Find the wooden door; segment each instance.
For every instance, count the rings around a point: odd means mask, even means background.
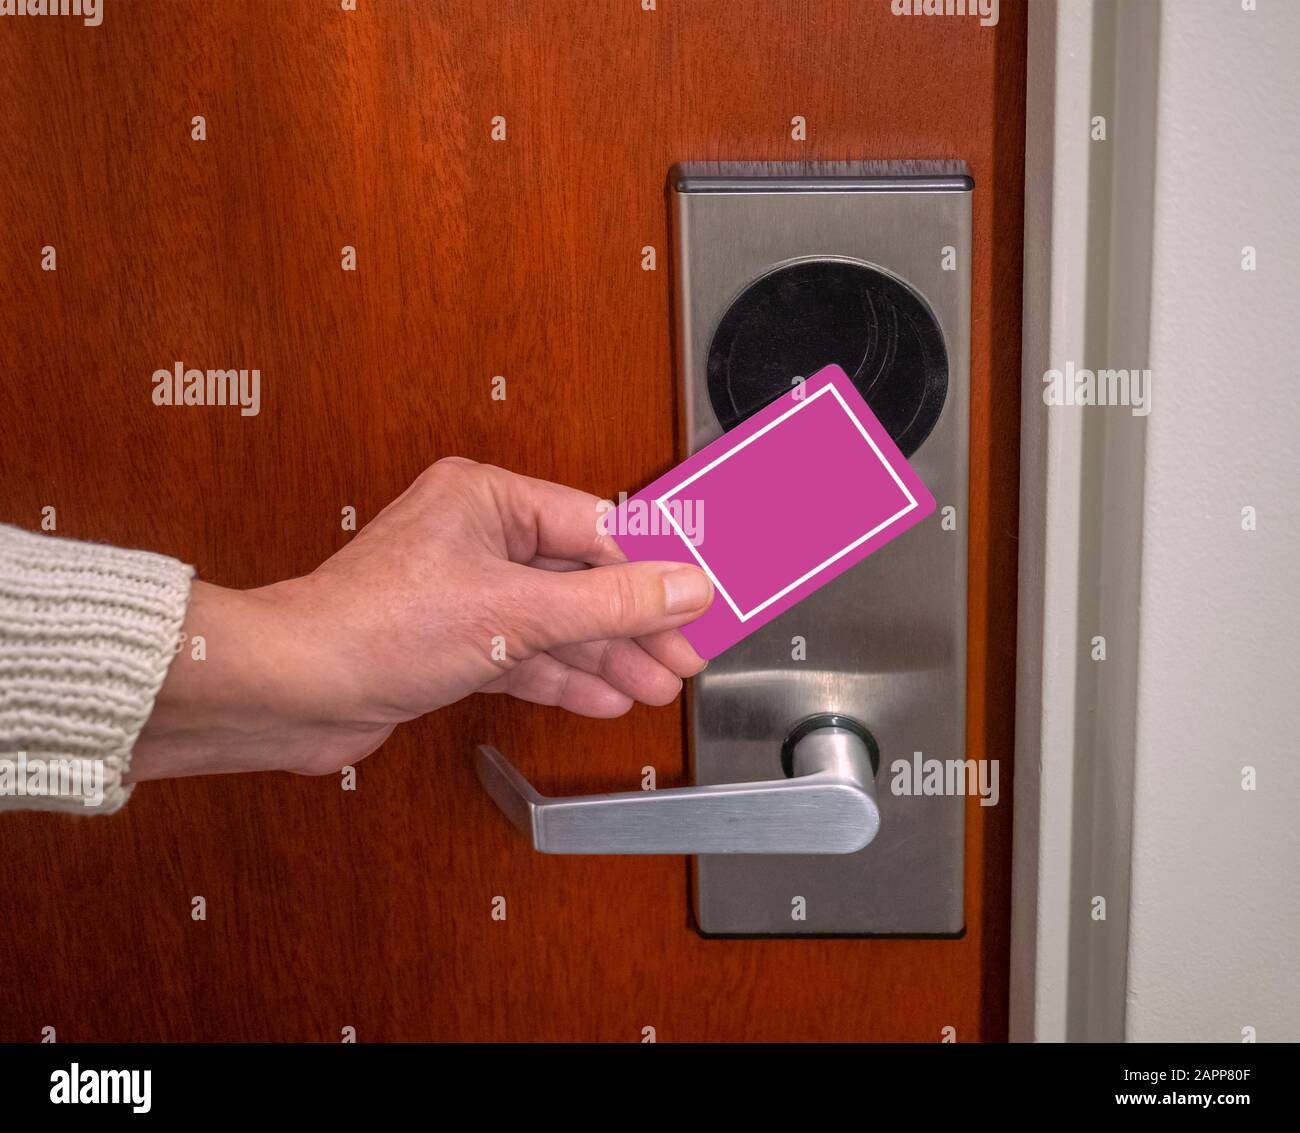
[[[0,1040],[36,1040],[48,1025],[64,1040],[338,1040],[347,1026],[362,1040],[641,1040],[650,1026],[659,1040],[878,1040],[1001,1039],[1006,1036],[1025,33],[1025,6],[1004,0],[994,28],[971,17],[894,16],[889,0],[660,0],[648,12],[640,0],[360,0],[351,12],[335,0],[108,0],[100,27],[63,17],[5,19],[0,41],[7,94],[0,116],[0,355],[5,383],[0,520],[34,528],[54,505],[60,534],[157,549],[196,564],[202,579],[244,588],[307,571],[346,541],[341,508],[369,519],[433,459],[455,453],[610,495],[642,485],[674,463],[674,382],[664,178],[675,160],[964,158],[975,177],[970,501],[969,756],[1003,760],[1002,804],[968,811],[963,940],[706,940],[690,927],[685,859],[535,855],[486,799],[471,770],[472,744],[493,741],[546,793],[636,789],[647,764],[663,786],[688,783],[681,704],[598,722],[481,696],[399,729],[345,793],[336,779],[265,775],[148,784],[112,819],[11,815],[0,821]],[[261,368],[260,415],[153,406],[150,374],[175,363]],[[208,920],[190,919],[192,896],[207,897]],[[57,271],[41,270],[44,247],[56,248]],[[496,375],[507,378],[506,401],[490,397]],[[342,270],[343,248],[355,247],[357,271]]]

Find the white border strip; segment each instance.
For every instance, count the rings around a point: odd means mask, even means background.
[[[1043,374],[1068,359],[1145,358],[1152,231],[1148,185],[1155,163],[1159,7],[1112,0],[1042,0],[1029,6],[1026,126],[1019,586],[1009,1028],[1012,1041],[1115,1041],[1124,1037],[1132,791],[1131,696],[1135,676],[1118,654],[1099,669],[1088,660],[1091,637],[1104,621],[1115,646],[1139,624],[1135,531],[1141,528],[1142,491],[1133,473],[1142,467],[1131,419],[1099,429],[1101,411],[1049,411],[1042,402]],[[1117,123],[1112,152],[1089,139],[1090,116],[1104,112]],[[1108,920],[1093,922],[1089,905],[1095,894],[1108,894]]]

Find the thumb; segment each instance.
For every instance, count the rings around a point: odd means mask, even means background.
[[[636,637],[680,626],[703,614],[713,599],[713,586],[707,575],[697,567],[677,562],[635,562],[567,572],[537,571],[537,624],[540,631],[542,650],[565,644],[612,638]]]

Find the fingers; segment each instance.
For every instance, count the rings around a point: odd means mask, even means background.
[[[504,527],[511,561],[525,563],[539,556],[545,559],[567,559],[593,565],[602,565],[624,562],[625,556],[600,522],[606,508],[599,497],[567,486],[516,474],[490,465],[475,466],[492,494]]]
[[[561,707],[576,714],[597,718],[613,718],[625,714],[633,705],[632,698],[613,687],[600,677],[565,664],[544,653],[523,661],[483,690],[491,692],[506,692],[522,700],[544,705]]]
[[[637,643],[644,652],[677,677],[684,679],[696,675],[708,665],[679,630],[668,630],[638,638]],[[548,559],[539,556],[530,561],[527,565],[534,568],[555,571],[570,571],[585,569],[583,564],[569,560]]]
[[[708,665],[679,630],[670,630],[639,637],[637,642],[645,652],[678,677],[683,679],[697,675]]]
[[[570,666],[599,677],[612,687],[637,701],[654,706],[667,705],[677,698],[682,686],[681,678],[653,658],[634,642],[626,640],[607,640],[558,647],[552,650],[553,657]]]
[[[525,589],[534,649],[547,650],[564,645],[614,638],[634,638],[674,628],[701,616],[713,599],[713,587],[707,576],[697,567],[671,562],[639,562],[597,567],[571,572],[529,570],[519,583]]]
[[[582,562],[571,560],[551,558],[539,555],[534,557],[525,564],[531,568],[555,571],[571,571],[585,569],[588,564]]]

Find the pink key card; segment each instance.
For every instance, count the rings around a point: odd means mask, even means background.
[[[627,500],[605,517],[605,526],[631,561],[679,561],[697,564],[708,573],[717,591],[711,608],[682,631],[702,658],[713,658],[930,515],[936,503],[841,368],[829,365]]]

